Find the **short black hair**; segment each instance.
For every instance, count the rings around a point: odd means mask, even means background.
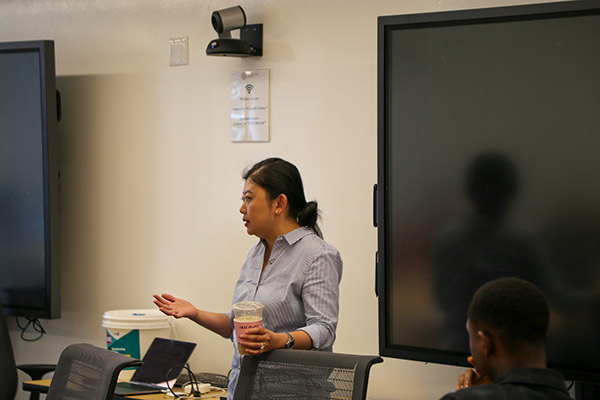
[[[494,330],[499,335],[499,339],[505,344],[510,351],[518,351],[523,344],[544,344],[548,329],[550,312],[547,300],[542,291],[536,285],[524,280],[510,277],[497,279],[489,282],[480,287],[474,295],[468,311],[469,321],[474,324],[482,324]]]

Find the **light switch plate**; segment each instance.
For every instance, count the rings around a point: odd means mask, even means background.
[[[189,37],[181,37],[179,38],[171,38],[169,41],[169,52],[170,66],[189,65]]]

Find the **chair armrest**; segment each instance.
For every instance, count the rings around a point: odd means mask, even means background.
[[[56,364],[24,364],[22,365],[17,365],[17,368],[24,372],[31,377],[32,380],[38,380],[42,379],[43,375],[56,369]]]

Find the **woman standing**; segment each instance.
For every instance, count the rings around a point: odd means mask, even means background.
[[[258,354],[280,348],[313,349],[331,351],[335,338],[339,307],[339,285],[342,273],[342,261],[338,251],[324,241],[317,223],[319,214],[316,201],[306,202],[300,173],[293,164],[278,158],[269,158],[254,165],[243,174],[244,182],[240,211],[248,234],[257,236],[260,240],[250,251],[242,267],[239,278],[235,286],[232,304],[242,301],[257,301],[264,304],[263,327],[250,330],[241,337],[240,344],[245,345],[248,354]],[[216,313],[200,310],[187,301],[167,294],[154,295],[154,302],[163,313],[179,318],[186,317],[206,328],[234,342],[234,353],[228,398],[233,398],[241,361],[233,329],[233,313]]]

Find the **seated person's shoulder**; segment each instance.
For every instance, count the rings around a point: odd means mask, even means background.
[[[487,385],[475,386],[463,389],[458,390],[454,392],[446,394],[441,400],[467,400],[490,399],[504,399],[504,397],[499,397],[502,393],[502,389],[497,385],[492,383]]]
[[[540,387],[524,385],[507,385],[493,383],[485,385],[475,386],[458,390],[444,396],[441,400],[509,400],[539,400],[572,400],[572,398],[566,393],[551,387]]]

